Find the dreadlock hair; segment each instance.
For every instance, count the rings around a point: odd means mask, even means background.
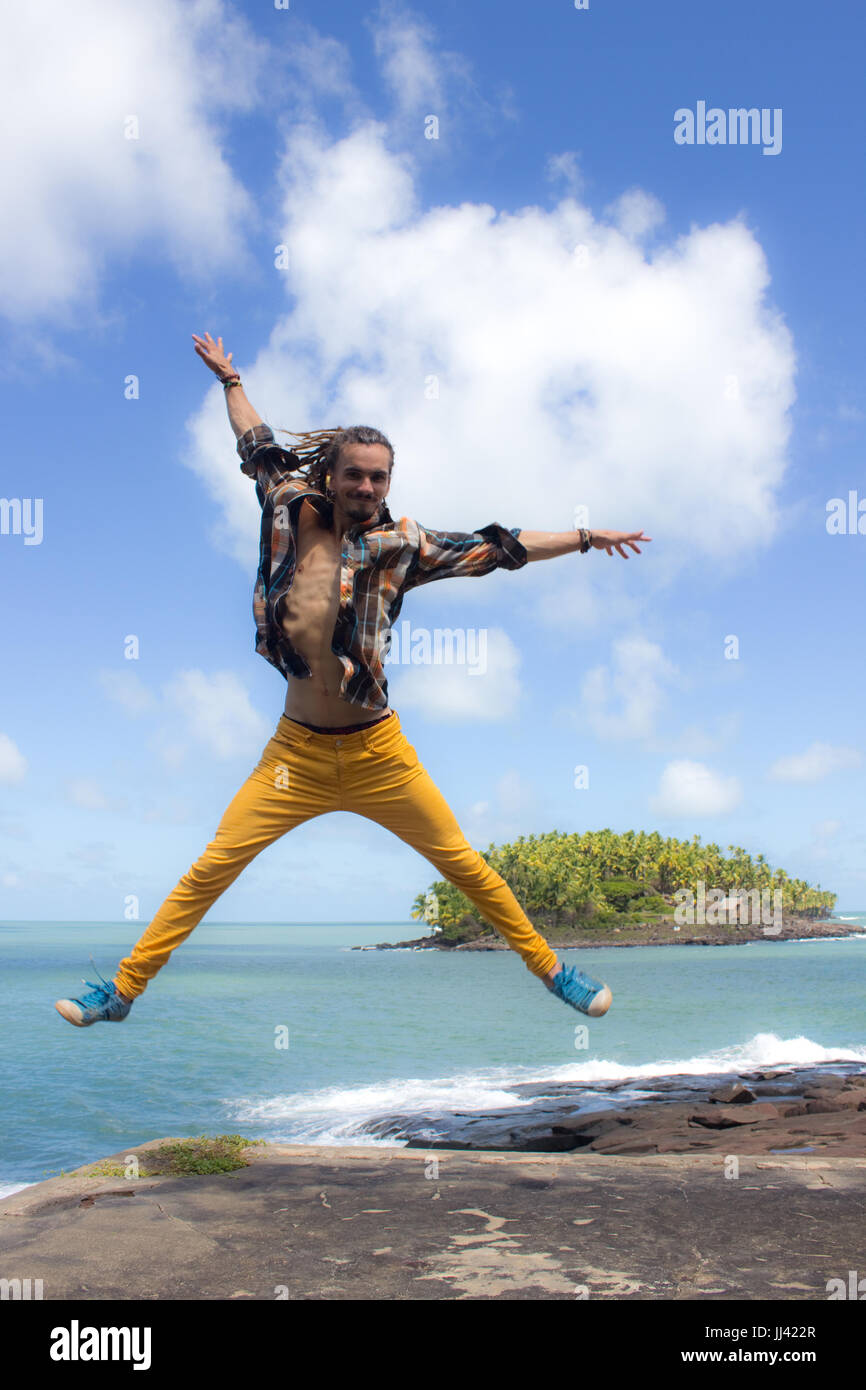
[[[293,466],[300,468],[301,474],[309,487],[324,493],[326,489],[326,480],[337,464],[342,446],[349,443],[376,444],[383,445],[388,449],[390,456],[390,471],[393,467],[394,457],[393,446],[383,433],[373,427],[360,425],[345,429],[341,427],[317,431],[298,433],[282,430],[278,430],[300,441],[299,445],[292,448],[289,455],[297,461]]]

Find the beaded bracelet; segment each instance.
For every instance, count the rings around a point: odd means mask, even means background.
[[[238,374],[237,375],[221,379],[225,389],[233,385],[241,385],[241,380]]]

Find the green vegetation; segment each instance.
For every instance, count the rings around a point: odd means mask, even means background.
[[[204,1135],[161,1146],[159,1149],[147,1151],[146,1157],[151,1176],[163,1173],[174,1175],[199,1174],[209,1174],[231,1171],[248,1165],[248,1161],[241,1156],[244,1149],[254,1144],[266,1141],[253,1141],[243,1136],[235,1134],[209,1138]]]
[[[702,845],[698,834],[689,842],[631,830],[619,835],[608,829],[581,833],[552,832],[524,837],[498,847],[492,844],[481,855],[508,883],[525,912],[533,918],[545,918],[545,927],[595,930],[623,921],[673,917],[673,894],[682,889],[696,893],[699,880],[709,889],[781,891],[782,912],[818,918],[832,911],[837,895],[791,877],[781,868],[773,869],[760,854],[754,860],[744,849],[729,844],[726,857],[717,844]],[[440,880],[418,895],[413,904],[412,917],[432,918],[447,941],[466,942],[492,931],[465,895],[448,881]]]
[[[162,1145],[155,1149],[145,1151],[138,1166],[137,1177],[180,1176],[228,1172],[248,1165],[248,1161],[241,1156],[244,1149],[259,1144],[265,1144],[266,1140],[251,1140],[240,1135],[220,1135],[212,1138],[201,1136]],[[76,1175],[115,1177],[129,1177],[128,1165],[124,1162],[106,1159],[89,1166],[85,1172],[78,1170]],[[59,1176],[73,1176],[69,1172],[62,1170]],[[130,1148],[130,1157],[135,1156],[135,1150]]]

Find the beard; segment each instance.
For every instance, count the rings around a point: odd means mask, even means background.
[[[356,499],[348,501],[346,505],[346,510],[349,515],[359,520],[368,518],[374,515],[379,507],[379,503],[374,500],[370,501],[361,501]]]

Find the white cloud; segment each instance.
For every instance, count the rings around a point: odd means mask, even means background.
[[[653,195],[639,188],[632,188],[618,197],[605,211],[629,240],[640,240],[650,231],[664,223],[666,216],[662,203]]]
[[[644,602],[683,565],[705,558],[727,565],[773,541],[781,523],[778,495],[785,471],[795,360],[791,335],[767,297],[770,276],[761,245],[742,220],[697,227],[647,253],[639,240],[663,223],[665,209],[650,190],[628,187],[599,216],[572,195],[549,209],[531,205],[512,211],[470,201],[424,208],[418,190],[433,145],[405,115],[434,102],[453,114],[473,108],[501,117],[473,88],[472,71],[459,54],[441,52],[429,23],[386,3],[368,20],[384,84],[397,102],[388,122],[367,119],[345,46],[299,25],[291,56],[301,97],[278,117],[286,142],[277,177],[290,264],[282,279],[287,301],[258,357],[240,366],[249,396],[269,423],[302,429],[349,422],[379,423],[398,450],[391,506],[432,526],[470,530],[493,519],[531,529],[570,529],[575,505],[587,505],[592,526],[643,527],[659,541],[620,574],[620,557],[587,556],[564,603],[598,614],[594,585],[616,602],[615,586],[630,584],[636,562]],[[262,82],[277,54],[220,0],[153,0],[148,6],[118,9],[110,0],[81,0],[44,23],[40,10],[21,6],[7,16],[0,68],[7,103],[20,117],[19,133],[0,150],[0,168],[17,195],[0,215],[0,292],[11,316],[24,320],[95,295],[106,255],[152,242],[189,275],[239,264],[252,202],[222,157],[219,119],[261,101]],[[216,384],[191,422],[194,467],[220,510],[220,541],[247,569],[257,554],[259,513],[251,481],[241,475]],[[570,558],[529,566],[516,581],[547,618],[554,614]],[[341,95],[354,127],[341,139],[323,128],[313,97]],[[568,150],[550,158],[546,170],[579,190],[577,152]],[[128,114],[142,123],[138,141],[122,138]]]
[[[731,711],[712,717],[713,732],[703,723],[691,723],[647,740],[646,750],[671,756],[678,755],[687,758],[698,758],[722,751],[727,752],[740,736],[743,720],[741,711]]]
[[[273,725],[252,706],[246,688],[234,672],[225,671],[208,674],[198,668],[178,672],[163,685],[159,698],[148,690],[135,670],[99,671],[98,679],[108,695],[133,717],[156,711],[163,720],[150,736],[150,743],[167,766],[180,768],[194,749],[204,747],[219,758],[246,757],[258,752],[273,732]],[[170,807],[161,806],[145,815],[144,819],[177,824],[188,823],[192,812],[188,802],[180,801]],[[76,783],[80,805],[96,805],[95,784]]]
[[[159,755],[162,761],[167,767],[177,770],[181,768],[186,761],[190,749],[188,744],[177,739],[175,727],[169,728],[163,727],[154,734],[150,741],[150,745]]]
[[[124,810],[126,805],[125,799],[117,799],[111,798],[100,784],[92,777],[75,777],[67,782],[67,795],[74,806],[81,806],[82,810]]]
[[[424,109],[432,114],[441,113],[445,100],[441,59],[432,46],[433,32],[430,26],[392,5],[380,5],[378,17],[371,25],[375,54],[380,60],[381,76],[398,104],[398,113],[408,113]],[[469,69],[458,55],[452,55],[463,66],[464,74]]]
[[[0,299],[5,314],[19,325],[96,298],[106,253],[118,253],[125,259],[152,243],[165,252],[185,279],[236,266],[246,253],[243,228],[255,205],[223,158],[219,120],[228,111],[248,109],[262,98],[258,85],[267,49],[223,0],[150,0],[144,5],[117,4],[112,0],[76,0],[76,4],[53,6],[49,14],[34,5],[4,5],[0,77],[6,108],[15,117],[15,131],[0,146],[0,177],[8,195],[0,211]],[[130,115],[138,119],[138,139],[124,137]]]
[[[132,716],[136,717],[154,708],[157,702],[151,692],[145,687],[136,671],[131,669],[103,670],[98,672],[98,679],[106,693]]]
[[[421,207],[415,155],[388,146],[393,137],[384,123],[364,122],[343,139],[333,139],[309,122],[289,130],[281,173],[284,198],[283,230],[290,261],[283,285],[292,310],[275,320],[269,344],[241,368],[249,398],[270,425],[299,430],[362,422],[383,428],[396,450],[390,509],[437,528],[472,530],[492,520],[526,529],[569,530],[577,505],[587,506],[591,527],[645,530],[656,542],[626,562],[597,553],[531,565],[519,577],[520,587],[549,612],[565,582],[574,593],[602,584],[606,593],[637,578],[645,603],[685,565],[709,558],[720,567],[771,543],[781,525],[778,494],[785,470],[795,362],[791,335],[765,297],[770,273],[755,235],[740,221],[695,228],[646,256],[637,243],[570,197],[548,211],[531,205],[512,212],[486,204]],[[247,568],[257,551],[259,514],[251,481],[242,476],[226,422],[223,392],[215,387],[190,423],[194,446],[181,457],[198,473],[223,516],[220,540]],[[617,212],[631,230],[655,216],[654,202],[632,193]],[[573,255],[578,244],[588,248],[585,264]]]
[[[509,770],[501,775],[496,784],[496,806],[503,815],[517,816],[535,806],[537,799],[537,789],[533,784],[528,782],[515,770]]]
[[[590,670],[584,678],[581,690],[583,704],[577,715],[582,724],[585,720],[597,735],[608,738],[633,738],[650,736],[664,701],[663,683],[676,675],[676,668],[665,658],[659,645],[639,636],[613,642],[613,666],[600,665]]]
[[[201,749],[221,760],[235,757],[247,759],[259,753],[273,731],[273,724],[254,709],[242,681],[230,670],[208,674],[199,669],[182,670],[164,684],[158,699],[141,682],[136,672],[99,672],[99,680],[110,696],[133,716],[156,711],[162,719],[150,737],[150,743],[166,765],[178,769],[192,756],[198,756]],[[129,801],[112,797],[94,778],[70,779],[66,785],[69,801],[85,810],[126,811]],[[143,821],[170,824],[189,824],[194,818],[193,806],[184,799],[162,800],[147,812],[137,802]]]
[[[380,0],[375,12],[364,20],[373,37],[374,54],[379,61],[382,85],[389,91],[394,105],[390,118],[391,126],[426,145],[427,155],[444,145],[450,154],[457,147],[466,148],[468,131],[477,136],[479,129],[489,129],[493,121],[515,119],[508,92],[493,102],[485,95],[491,88],[487,74],[482,88],[474,81],[471,63],[459,52],[445,50],[436,44],[436,30],[427,20],[394,0]],[[427,115],[436,116],[441,124],[435,141],[425,134],[422,122]]]
[[[508,769],[499,776],[491,788],[491,800],[473,803],[459,820],[470,843],[486,847],[489,843],[503,842],[524,831],[528,817],[533,817],[538,807],[538,789],[532,782],[528,781],[515,769]]]
[[[389,686],[389,701],[397,709],[413,709],[434,720],[443,721],[469,720],[496,721],[511,717],[518,708],[521,691],[519,675],[520,653],[508,634],[499,627],[468,630],[439,628],[439,633],[462,632],[464,661],[436,660],[437,654],[442,658],[462,655],[453,638],[436,637],[437,630],[412,627],[398,619],[391,636],[400,639],[406,629],[413,635],[403,652],[394,643],[391,648],[401,659],[386,662],[384,667]],[[415,646],[418,634],[427,632],[431,659],[427,664],[404,664],[404,658],[422,650]]]
[[[24,779],[28,765],[27,761],[13,740],[7,734],[0,734],[0,783],[17,783]]]
[[[657,814],[667,816],[698,815],[715,815],[729,812],[739,805],[742,798],[742,788],[736,777],[719,774],[703,764],[687,760],[678,760],[667,764],[661,775],[658,794],[650,799],[651,810]]]
[[[837,819],[828,818],[819,822],[812,827],[812,833],[815,838],[820,840],[824,840],[837,837],[839,832],[842,828],[842,822]]]
[[[561,179],[569,193],[576,196],[583,190],[584,178],[579,163],[579,153],[570,149],[559,153],[549,155],[545,163],[545,176],[550,183]]]
[[[208,675],[196,668],[182,672],[164,686],[164,696],[175,708],[188,738],[219,758],[248,757],[260,751],[273,732],[273,726],[254,709],[244,686],[233,672],[225,671]]]
[[[836,746],[816,740],[804,752],[776,759],[768,771],[768,777],[774,780],[799,783],[814,783],[839,770],[860,766],[862,759],[861,753],[852,747]]]

